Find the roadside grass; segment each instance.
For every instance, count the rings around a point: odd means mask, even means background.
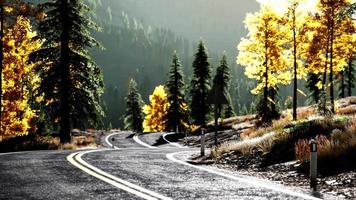
[[[288,117],[273,122],[273,124],[269,127],[256,130],[257,133],[251,133],[244,140],[236,142],[227,142],[222,144],[212,151],[212,156],[218,159],[225,154],[233,151],[241,153],[243,155],[251,154],[253,150],[263,151],[263,165],[268,165],[295,160],[296,158],[295,148],[296,143],[300,145],[300,151],[305,151],[307,144],[309,144],[309,140],[319,135],[322,135],[329,138],[333,130],[339,130],[342,132],[349,130],[354,132],[352,123],[355,123],[355,117],[340,116],[336,116],[332,118],[314,117],[296,122],[292,122]],[[341,135],[337,137],[349,137]],[[299,151],[298,155],[303,155]],[[350,141],[345,139],[344,139],[344,141]],[[307,155],[308,151],[304,154]]]
[[[35,150],[71,150],[85,148],[97,148],[97,142],[93,135],[79,136],[72,136],[72,142],[67,144],[60,144],[60,141],[58,137],[44,136],[40,136],[33,134],[29,134],[31,135],[17,137],[9,138],[0,142],[0,152],[26,151]]]
[[[318,135],[316,138],[318,150],[318,159],[319,171],[324,174],[330,174],[334,173],[336,169],[339,171],[343,171],[356,168],[356,116],[353,116],[346,125],[345,131],[335,131],[329,136],[322,135]],[[306,172],[309,170],[310,151],[309,146],[310,140],[306,139],[300,139],[295,145],[295,156],[298,161],[301,165],[301,171]]]

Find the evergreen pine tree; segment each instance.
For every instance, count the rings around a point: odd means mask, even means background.
[[[227,99],[228,99],[228,103],[225,107],[224,112],[224,116],[225,118],[229,118],[234,116],[236,115],[232,106],[232,101],[231,96],[229,93]]]
[[[308,96],[308,100],[309,104],[314,104],[318,103],[320,99],[321,89],[317,86],[322,80],[321,74],[309,73],[307,79],[306,87],[309,91],[310,92]]]
[[[101,71],[92,59],[88,49],[98,45],[97,41],[90,35],[90,31],[97,28],[87,15],[91,8],[85,5],[84,0],[55,0],[47,5],[47,17],[39,24],[39,34],[41,38],[45,38],[42,49],[34,53],[32,58],[34,62],[39,62],[38,70],[41,78],[41,85],[38,93],[43,94],[46,105],[46,110],[51,116],[54,123],[59,122],[60,128],[60,139],[61,143],[65,143],[70,142],[70,132],[72,127],[83,128],[96,125],[99,116],[102,115],[102,109],[99,104],[99,100],[103,90],[103,84]]]
[[[345,96],[345,88],[346,90],[345,80],[344,71],[340,71],[337,76],[337,81],[338,97],[340,98],[344,98]]]
[[[355,65],[354,67],[353,62],[350,62],[350,64],[347,69],[346,69],[344,73],[345,75],[345,85],[347,92],[347,96],[352,96],[352,90],[355,86],[355,80],[356,82],[355,73]]]
[[[223,55],[221,60],[220,62],[220,66],[217,68],[215,77],[214,78],[213,82],[219,85],[221,85],[224,91],[226,98],[227,96],[228,103],[227,105],[223,105],[224,109],[223,110],[223,117],[226,118],[232,117],[235,114],[233,110],[231,97],[229,91],[231,74],[230,76],[230,69],[227,63],[227,60],[226,55]]]
[[[211,85],[210,81],[211,77],[211,69],[210,65],[208,61],[208,56],[204,45],[201,40],[198,46],[198,51],[195,55],[195,59],[193,63],[193,76],[191,82],[191,87],[190,91],[191,99],[191,106],[190,104],[191,111],[191,115],[194,124],[199,125],[204,127],[208,121],[207,116],[210,110],[210,106],[208,103],[208,96]]]
[[[171,67],[169,74],[169,79],[167,82],[166,87],[168,91],[168,100],[170,104],[167,115],[167,130],[176,130],[177,126],[181,130],[185,129],[184,122],[186,125],[188,121],[187,104],[184,97],[184,79],[183,70],[176,52],[174,52]]]
[[[124,121],[125,129],[132,130],[136,132],[142,132],[143,114],[142,110],[143,102],[142,98],[137,89],[137,85],[135,81],[131,78],[129,85],[127,97],[125,98],[126,102],[126,112],[124,117]]]

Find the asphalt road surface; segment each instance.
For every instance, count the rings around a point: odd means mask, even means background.
[[[40,151],[0,154],[0,199],[77,199],[195,199],[317,199],[308,192],[282,186],[271,182],[218,169],[211,166],[191,165],[185,162],[189,155],[197,153],[198,149],[186,148],[173,144],[162,142],[161,133],[157,133],[135,136],[128,132],[107,133],[102,139],[103,148],[93,150],[71,151]]]

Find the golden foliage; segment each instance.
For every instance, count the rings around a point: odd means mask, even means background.
[[[288,70],[287,60],[283,55],[283,49],[285,33],[281,27],[281,17],[274,11],[270,7],[262,6],[260,11],[256,13],[247,15],[245,22],[246,26],[249,31],[248,37],[242,39],[241,43],[238,46],[239,54],[237,58],[237,63],[245,66],[245,73],[249,78],[256,79],[259,83],[256,88],[252,90],[253,95],[261,92],[267,83],[269,88],[276,87],[277,84],[289,84],[291,79],[291,74]],[[268,73],[268,78],[266,81],[265,74]]]
[[[165,130],[166,128],[166,116],[168,109],[170,105],[167,98],[167,94],[165,91],[164,86],[161,85],[156,87],[152,95],[150,95],[150,105],[146,105],[143,107],[143,111],[145,115],[146,115],[144,120],[143,125],[144,132],[161,132]]]
[[[35,39],[36,33],[32,31],[29,19],[20,16],[16,18],[16,24],[5,34],[3,39],[4,45],[4,58],[3,62],[2,85],[3,98],[2,105],[1,128],[0,141],[4,138],[10,136],[19,136],[28,134],[31,128],[31,121],[35,116],[35,111],[31,109],[29,104],[30,88],[35,88],[38,84],[39,78],[34,74],[33,69],[34,65],[28,63],[30,53],[39,49],[41,45],[41,41]]]
[[[242,39],[238,46],[239,54],[237,58],[237,63],[245,67],[245,73],[249,78],[257,80],[258,84],[251,92],[258,95],[266,86],[266,80],[268,88],[273,88],[280,84],[285,85],[290,83],[293,73],[294,58],[296,58],[298,79],[305,78],[308,73],[313,73],[317,74],[343,71],[349,62],[354,56],[355,52],[354,47],[356,44],[356,23],[349,17],[339,20],[338,13],[351,3],[348,0],[319,1],[315,10],[309,12],[304,9],[302,4],[306,2],[305,0],[292,0],[287,3],[289,6],[285,14],[281,16],[276,10],[267,5],[262,5],[260,11],[253,14],[248,14],[246,18],[245,23],[248,33],[247,37]],[[323,89],[323,82],[316,84],[319,89]]]

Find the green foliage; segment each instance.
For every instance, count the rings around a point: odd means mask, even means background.
[[[223,105],[223,116],[224,118],[228,118],[234,116],[235,114],[232,106],[232,102],[231,97],[229,92],[230,86],[230,78],[231,80],[230,68],[227,62],[227,58],[225,54],[224,54],[220,62],[220,66],[217,68],[215,76],[213,80],[214,85],[220,85],[226,97],[227,97],[228,103],[227,105]]]
[[[170,72],[168,76],[168,80],[166,84],[168,95],[168,100],[170,104],[167,114],[167,130],[176,130],[177,125],[180,130],[185,130],[186,126],[184,124],[188,124],[188,113],[187,104],[185,100],[184,93],[184,85],[185,87],[184,79],[183,70],[176,52],[174,52]]]
[[[124,118],[125,129],[132,130],[136,132],[142,132],[143,114],[142,110],[143,102],[142,98],[137,89],[137,84],[134,79],[131,79],[129,85],[128,93],[126,99],[125,97],[126,103],[126,112]]]
[[[322,89],[318,88],[317,84],[322,81],[322,76],[321,74],[309,73],[307,77],[306,88],[309,90],[308,101],[309,104],[313,104],[318,103],[320,99],[321,90]]]
[[[351,61],[351,63],[345,71],[344,73],[345,81],[345,85],[347,92],[347,96],[352,96],[352,91],[354,87],[355,89],[355,83],[356,79],[355,77],[356,69],[355,71],[355,66]]]
[[[102,97],[102,106],[105,112],[105,116],[103,120],[104,127],[108,129],[110,127],[107,125],[111,124],[113,129],[114,128],[119,128],[122,124],[120,123],[121,119],[121,118],[124,114],[121,111],[122,107],[124,107],[125,103],[125,99],[120,93],[120,89],[117,87],[109,83],[110,84],[106,84],[106,87],[105,92]]]
[[[45,39],[42,48],[32,55],[32,61],[41,63],[37,66],[37,70],[42,81],[39,89],[39,93],[44,95],[45,110],[50,116],[54,124],[60,123],[61,141],[63,143],[70,141],[69,133],[71,128],[80,128],[95,127],[100,118],[103,114],[99,101],[100,97],[103,92],[103,84],[101,71],[92,59],[88,49],[99,45],[97,41],[90,35],[90,31],[97,28],[87,15],[90,10],[85,4],[83,0],[55,0],[47,4],[47,17],[39,24],[39,36]]]
[[[278,110],[276,105],[275,104],[275,103],[269,101],[269,102],[266,107],[264,95],[260,94],[257,97],[257,102],[256,106],[257,116],[261,118],[262,122],[267,123],[269,123],[273,121],[271,120],[278,118],[279,116]],[[271,93],[270,90],[269,93]]]
[[[207,116],[210,110],[210,106],[208,103],[208,93],[211,87],[210,78],[211,80],[211,69],[210,65],[208,61],[208,56],[204,45],[201,40],[198,46],[198,51],[195,55],[195,59],[193,63],[193,75],[190,87],[191,103],[190,107],[191,111],[191,115],[194,124],[199,125],[205,126],[207,122]]]

